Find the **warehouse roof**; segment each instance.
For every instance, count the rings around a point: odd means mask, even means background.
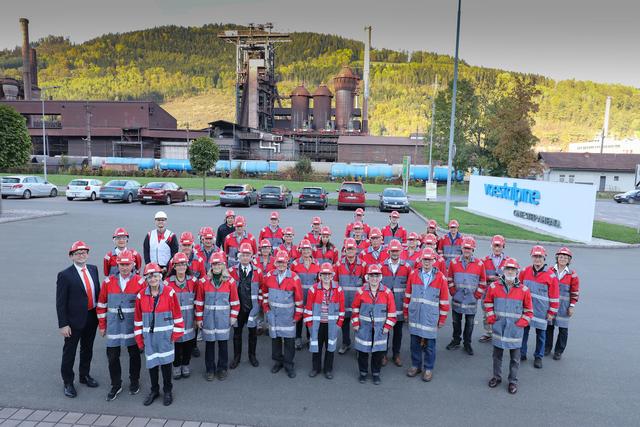
[[[636,166],[640,164],[640,154],[580,153],[554,152],[539,152],[538,157],[547,169],[553,169],[567,170],[604,171],[635,172]]]

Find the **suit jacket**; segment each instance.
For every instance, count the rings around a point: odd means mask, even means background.
[[[88,303],[87,296],[84,284],[75,266],[71,265],[70,267],[58,273],[57,280],[56,301],[56,305],[59,328],[69,326],[73,329],[80,329],[84,328],[87,318],[88,311],[87,308]],[[101,283],[99,279],[98,268],[94,265],[87,264],[87,269],[93,281],[95,290],[94,302],[97,303]]]

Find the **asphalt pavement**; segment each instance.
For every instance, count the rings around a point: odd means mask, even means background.
[[[382,370],[382,385],[358,384],[355,351],[335,358],[334,380],[307,377],[312,357],[307,350],[296,352],[297,379],[288,379],[284,373],[270,374],[270,339],[263,336],[258,341],[259,368],[250,367],[244,354],[241,365],[224,381],[205,382],[203,357],[192,360],[193,377],[174,382],[174,404],[167,408],[158,403],[146,408],[141,404],[149,388],[148,373],[142,370],[143,391],[136,397],[123,393],[114,402],[105,402],[109,379],[103,338],[96,337],[91,375],[102,385],[95,390],[76,383],[80,395],[74,400],[63,396],[59,369],[62,345],[55,314],[55,282],[57,272],[69,266],[68,249],[73,240],[83,239],[92,247],[90,262],[100,265],[104,254],[111,249],[111,234],[116,227],[125,226],[131,235],[131,246],[140,251],[145,233],[153,228],[153,214],[162,208],[169,216],[168,228],[178,233],[185,230],[196,232],[202,225],[220,225],[226,208],[180,208],[176,206],[109,204],[82,201],[70,203],[63,199],[3,200],[7,209],[66,210],[68,214],[49,218],[0,224],[0,257],[3,295],[0,300],[2,380],[0,405],[130,416],[205,421],[245,425],[312,426],[343,425],[491,425],[507,423],[532,423],[536,425],[640,425],[640,413],[637,402],[640,379],[640,342],[636,326],[637,305],[640,300],[637,263],[640,249],[574,249],[574,265],[582,281],[580,298],[569,334],[569,343],[561,362],[545,358],[543,370],[534,369],[530,360],[521,364],[518,395],[508,395],[505,384],[493,390],[486,387],[491,375],[491,345],[476,342],[482,332],[481,321],[474,332],[474,356],[444,349],[451,336],[450,317],[439,335],[434,379],[430,384],[404,375],[409,365],[409,334],[405,331],[402,354],[404,368],[389,365]],[[308,229],[314,211],[299,211],[296,207],[281,211],[281,224],[295,227],[298,241]],[[352,219],[352,213],[331,209],[316,212],[337,236]],[[269,210],[254,207],[235,209],[247,218],[249,231],[256,234],[267,221]],[[507,253],[527,264],[529,245],[507,242]],[[424,225],[413,213],[401,216],[401,224],[410,230],[423,231]],[[365,220],[372,225],[385,225],[388,216],[367,208]],[[478,253],[484,255],[489,249],[486,242],[480,242]],[[127,363],[124,351],[122,359],[126,378]],[[533,351],[534,339],[530,338],[529,348]]]

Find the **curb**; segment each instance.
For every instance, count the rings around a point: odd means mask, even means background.
[[[629,244],[616,242],[616,245],[590,244],[575,242],[570,246],[592,249],[629,249],[640,248],[640,244]],[[515,243],[538,244],[542,242],[536,240],[516,239],[510,239],[507,241]],[[484,236],[466,233],[462,234],[473,237],[478,240],[485,240],[490,241],[492,236]],[[410,206],[410,210],[423,221],[427,223],[428,219],[425,217],[414,208]],[[545,244],[566,245],[566,242],[562,242],[549,240],[550,241],[544,241]],[[438,231],[446,233],[448,230],[439,227]]]
[[[68,212],[62,211],[48,211],[26,210],[5,210],[2,217],[0,215],[0,224],[41,218],[64,215]],[[5,216],[8,214],[13,216]]]
[[[217,207],[221,206],[219,200],[213,200],[215,201],[211,201],[211,203],[207,202],[183,202],[175,205],[173,205],[177,207],[196,208],[210,208]]]

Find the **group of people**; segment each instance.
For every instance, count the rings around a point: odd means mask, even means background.
[[[281,227],[278,212],[272,212],[257,239],[246,230],[245,218],[228,209],[216,234],[209,226],[200,228],[198,245],[190,231],[176,235],[167,228],[167,216],[162,210],[155,214],[155,229],[145,235],[142,256],[129,245],[129,233],[122,227],[113,232],[114,249],[105,255],[103,265],[104,281],[100,282],[98,268],[87,263],[90,247],[82,241],[74,242],[68,252],[73,264],[58,274],[56,302],[59,326],[64,342],[61,370],[65,396],[76,397],[73,367],[77,348],[80,344],[79,383],[99,387],[89,372],[96,329],[106,340],[111,386],[106,400],[114,400],[123,389],[120,355],[123,346],[129,354],[129,394],[140,392],[141,353],[144,353],[152,387],[143,404],[150,405],[160,396],[159,376],[162,372],[164,406],[173,403],[172,380],[191,377],[191,357],[199,357],[198,340],[204,341],[205,380],[226,380],[229,369],[237,369],[241,361],[244,328],[248,330],[248,360],[252,367],[259,367],[256,351],[258,336],[267,330],[272,342],[272,374],[284,370],[290,379],[296,377],[295,354],[307,345],[312,355],[311,377],[333,378],[334,354],[356,349],[360,383],[381,383],[381,368],[390,362],[402,368],[401,346],[405,322],[410,336],[410,365],[406,374],[429,382],[433,379],[438,331],[452,311],[453,336],[446,350],[462,349],[473,356],[472,336],[478,304],[484,313],[484,333],[479,341],[493,344],[493,375],[488,384],[492,388],[501,383],[503,350],[510,350],[508,392],[517,393],[519,363],[527,358],[529,328],[536,328],[534,366],[541,369],[543,357],[553,352],[553,359],[560,360],[567,343],[569,321],[579,297],[579,278],[570,265],[573,253],[564,246],[555,253],[555,264],[547,264],[547,253],[541,245],[531,247],[531,265],[522,268],[518,262],[505,254],[505,238],[496,234],[491,240],[491,253],[485,257],[475,256],[476,240],[460,233],[457,220],[449,221],[447,232],[438,237],[438,223],[429,220],[425,233],[408,232],[399,223],[399,212],[390,212],[389,223],[381,229],[365,223],[363,209],[356,210],[355,220],[346,227],[341,249],[332,242],[332,231],[317,217],[312,218],[310,231],[295,245],[293,227]],[[227,342],[233,338],[233,358],[229,361]],[[553,347],[555,327],[560,330]]]

